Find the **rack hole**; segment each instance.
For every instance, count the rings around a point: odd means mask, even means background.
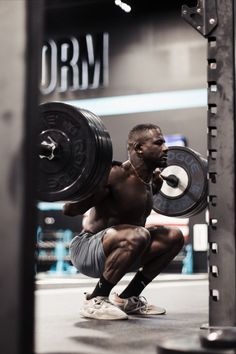
[[[217,106],[215,105],[209,105],[209,110],[211,114],[217,114]]]
[[[208,40],[209,46],[212,48],[216,47],[216,37],[209,37]]]
[[[217,266],[216,265],[212,265],[211,267],[210,265],[210,270],[211,274],[215,277],[218,277],[219,275],[219,271]]]
[[[211,253],[217,254],[218,252],[218,244],[215,242],[211,242],[210,245],[210,250],[213,252]]]
[[[216,289],[211,289],[210,291],[210,295],[213,301],[219,301],[220,297],[219,291]]]
[[[216,160],[217,154],[217,150],[215,149],[209,149],[209,155],[212,160]]]

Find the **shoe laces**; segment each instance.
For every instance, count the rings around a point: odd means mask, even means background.
[[[106,303],[111,304],[108,298],[106,297],[98,296],[100,297],[94,297],[93,300],[95,304],[95,306],[99,307],[103,305],[103,303]],[[87,296],[89,294],[85,292],[84,294],[87,300]]]
[[[135,312],[135,310],[139,310],[144,313],[146,313],[148,310],[148,304],[147,299],[143,296],[134,296],[130,298],[130,299],[134,305],[135,303],[136,305],[136,306],[134,310]]]
[[[97,305],[103,305],[101,304],[106,303],[110,304],[110,303],[109,299],[104,297],[105,298],[101,297],[96,297],[95,296],[94,301],[96,304]]]

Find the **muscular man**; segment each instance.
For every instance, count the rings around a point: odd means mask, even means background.
[[[168,150],[160,128],[152,124],[142,124],[134,127],[130,132],[128,138],[128,146],[129,160],[112,166],[107,182],[92,197],[84,201],[65,204],[64,213],[71,216],[83,214],[89,209],[89,214],[85,222],[83,231],[72,240],[70,248],[71,260],[80,272],[88,276],[100,278],[92,294],[87,294],[81,312],[84,317],[100,319],[128,319],[127,314],[136,314],[140,315],[153,314],[165,314],[165,309],[147,303],[146,299],[140,296],[144,288],[166,267],[182,248],[184,240],[181,230],[159,226],[145,229],[145,222],[152,209],[153,203],[153,194],[158,193],[163,182],[158,169],[166,166]],[[121,294],[110,294],[111,290],[121,279],[126,273],[135,271],[136,273],[131,281]]]

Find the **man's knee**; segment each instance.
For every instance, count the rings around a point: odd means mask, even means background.
[[[145,249],[150,243],[151,237],[149,231],[143,227],[137,227],[129,231],[127,235],[127,236],[123,242],[123,246],[129,249],[130,250],[140,251]]]
[[[172,246],[175,246],[179,248],[180,250],[183,247],[184,243],[184,237],[182,231],[179,229],[170,229],[168,237],[170,242],[171,242]]]

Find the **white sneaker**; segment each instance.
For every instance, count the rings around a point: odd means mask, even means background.
[[[128,314],[143,315],[162,315],[166,313],[166,310],[163,308],[148,304],[146,298],[142,296],[135,296],[124,299],[120,298],[116,293],[114,293],[110,295],[110,300],[114,305],[118,307],[124,312]]]
[[[80,311],[81,316],[88,318],[91,318],[101,320],[119,320],[128,319],[128,318],[127,314],[117,307],[111,303],[107,297],[98,296],[89,300],[85,299],[82,307]]]

